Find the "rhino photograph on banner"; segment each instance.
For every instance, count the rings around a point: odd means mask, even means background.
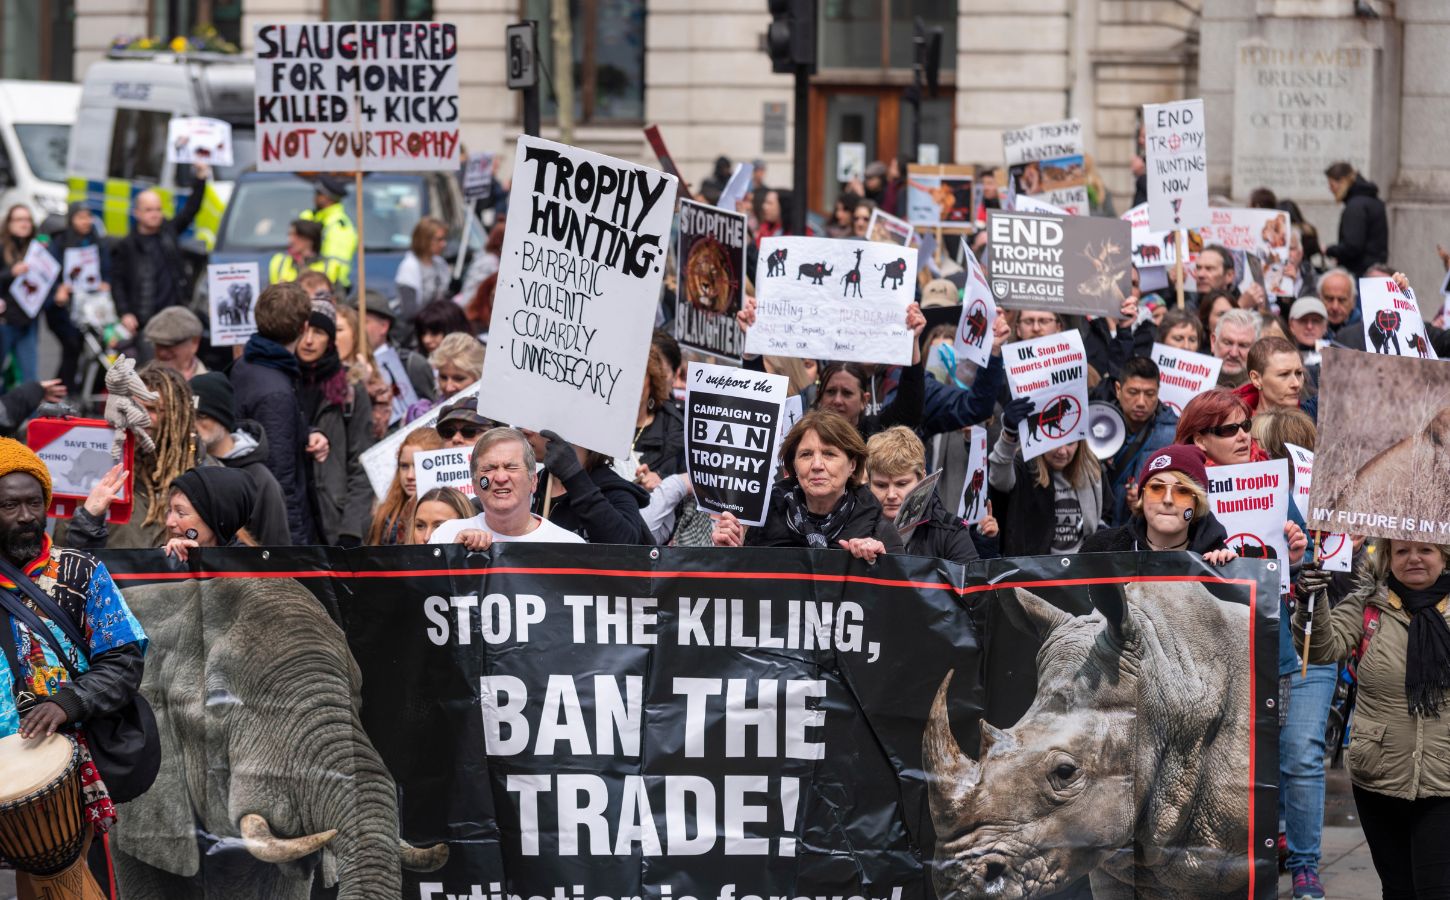
[[[757,301],[757,319],[746,335],[746,353],[902,365],[911,363],[913,338],[906,325],[907,307],[913,302],[918,249],[886,243],[802,237],[774,237],[761,240],[754,281]]]
[[[1310,497],[1309,525],[1315,529],[1413,541],[1450,544],[1450,365],[1412,356],[1386,355],[1334,347],[1324,349],[1319,394],[1319,432],[1335,439],[1322,441],[1317,448]]]
[[[484,417],[534,431],[551,430],[572,443],[620,459],[629,457],[674,215],[676,179],[656,169],[526,135],[519,138],[512,174],[511,211],[507,219],[478,407]]]
[[[678,898],[860,897],[864,900],[1019,897],[1270,898],[1274,887],[1278,585],[1263,561],[1236,561],[1215,570],[1187,553],[1115,554],[979,561],[966,568],[937,559],[887,555],[871,566],[840,551],[664,548],[510,543],[472,554],[464,546],[195,550],[181,571],[153,551],[107,552],[102,558],[151,641],[141,690],[157,715],[164,764],[151,791],[121,808],[111,838],[119,889],[128,900],[354,897]]]

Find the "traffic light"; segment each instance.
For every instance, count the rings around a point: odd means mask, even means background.
[[[916,52],[916,64],[924,76],[930,96],[935,97],[938,92],[944,30],[939,26],[927,27],[920,16],[916,16],[914,26],[914,44]]]
[[[767,49],[772,61],[772,71],[779,73],[792,73],[800,66],[804,66],[814,73],[816,60],[815,0],[769,0],[769,8],[772,18],[767,35]]]

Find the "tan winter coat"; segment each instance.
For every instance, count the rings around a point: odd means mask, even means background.
[[[1349,752],[1349,765],[1353,783],[1364,789],[1407,800],[1436,796],[1450,796],[1450,710],[1445,710],[1437,720],[1409,715],[1404,685],[1410,617],[1395,594],[1382,583],[1364,585],[1331,610],[1315,605],[1309,657],[1313,664],[1328,664],[1346,659],[1360,644],[1367,602],[1381,609],[1380,625],[1357,669],[1359,684]],[[1302,651],[1306,603],[1300,603],[1294,617],[1295,645]],[[1436,607],[1442,616],[1447,612],[1448,598]]]

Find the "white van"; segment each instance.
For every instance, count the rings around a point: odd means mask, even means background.
[[[28,205],[38,226],[50,215],[65,215],[67,199],[66,165],[72,127],[76,121],[81,88],[75,84],[31,81],[0,80],[0,216],[14,204]]]
[[[108,234],[119,235],[129,232],[131,198],[143,189],[157,189],[170,216],[191,190],[190,167],[165,163],[167,130],[171,117],[206,116],[231,123],[234,165],[214,168],[206,200],[194,226],[195,235],[210,248],[236,174],[254,164],[255,143],[253,119],[254,69],[252,58],[225,54],[117,51],[88,67],[82,84],[78,119],[86,139],[71,142],[67,169],[70,200],[84,200],[101,216]]]

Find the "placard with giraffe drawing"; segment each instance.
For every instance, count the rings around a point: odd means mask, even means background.
[[[757,303],[756,320],[745,336],[745,353],[903,365],[911,362],[912,334],[906,326],[906,311],[914,296],[918,250],[886,243],[799,237],[780,237],[761,240],[754,281]]]

